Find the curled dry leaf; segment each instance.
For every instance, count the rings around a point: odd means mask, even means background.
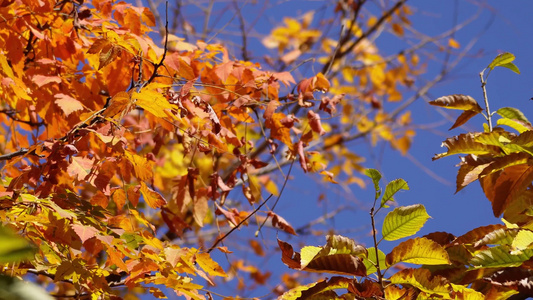
[[[307,115],[311,129],[315,132],[320,134],[321,136],[325,134],[326,134],[326,132],[322,126],[320,116],[313,111],[309,110],[311,111],[308,111]]]
[[[337,110],[336,105],[340,103],[345,94],[339,94],[332,97],[334,98],[324,97],[322,98],[320,103],[319,110],[322,110],[330,114],[330,115],[335,114]]]
[[[294,229],[285,219],[271,211],[269,211],[267,215],[271,218],[272,226],[276,228],[280,229],[290,234],[296,235],[296,233]]]

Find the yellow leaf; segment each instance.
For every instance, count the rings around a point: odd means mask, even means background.
[[[437,243],[426,238],[414,238],[401,243],[392,250],[386,257],[387,266],[391,266],[399,262],[419,264],[432,265],[450,264],[448,254],[444,248]]]
[[[162,118],[167,116],[166,110],[170,110],[172,107],[165,97],[161,93],[151,89],[149,85],[139,93],[135,92],[132,94],[132,98],[136,100],[136,104],[140,107],[157,117]]]
[[[196,261],[200,267],[210,275],[213,276],[218,276],[227,277],[227,275],[224,271],[216,262],[212,260],[208,253],[201,253],[196,255]]]
[[[329,81],[326,78],[322,73],[319,73],[313,78],[312,83],[313,91],[317,91],[316,90],[326,93],[325,92],[329,91],[330,85]]]

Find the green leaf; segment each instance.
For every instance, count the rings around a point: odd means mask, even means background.
[[[523,113],[519,110],[515,108],[511,107],[503,107],[494,112],[504,118],[511,119],[519,120],[520,121],[530,123]]]
[[[533,249],[526,249],[516,254],[511,254],[511,246],[507,245],[501,245],[495,247],[480,251],[474,255],[470,262],[474,269],[485,268],[495,268],[512,267],[516,267],[520,266],[523,262],[529,260],[533,255]]]
[[[398,191],[403,190],[409,190],[409,187],[406,181],[400,178],[401,179],[396,179],[388,183],[385,189],[385,191],[383,197],[381,201],[381,206],[384,207],[387,201],[394,201],[393,197]]]
[[[0,226],[0,264],[7,263],[19,262],[24,260],[28,260],[33,258],[34,252],[34,248],[28,241],[21,237],[16,235],[5,227]]]
[[[514,61],[515,57],[513,54],[507,52],[505,53],[500,54],[489,64],[488,68],[492,70],[496,67],[498,66],[502,66],[502,67],[513,61]]]
[[[393,249],[390,253],[386,255],[386,261],[388,267],[401,262],[417,264],[434,265],[450,264],[449,256],[445,249],[440,245],[434,241],[424,238],[414,238],[401,243]]]
[[[375,190],[378,194],[380,189],[379,184],[382,177],[382,176],[378,170],[374,169],[366,169],[364,174],[371,178],[374,184]]]
[[[376,259],[376,255],[375,248],[371,247],[367,249],[368,253],[368,257],[363,260],[363,262],[367,270],[367,274],[369,275],[375,273],[377,270],[376,265],[378,261],[378,259]],[[385,253],[378,249],[379,264],[381,269],[384,270],[382,269],[386,266],[385,257],[386,257]]]
[[[419,204],[408,206],[395,208],[394,210],[387,214],[384,221],[382,231],[383,238],[386,240],[391,241],[403,238],[414,234],[420,230],[430,216],[427,213],[424,206]]]

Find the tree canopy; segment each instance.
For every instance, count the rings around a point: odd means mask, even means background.
[[[326,2],[301,13],[279,12],[284,18],[262,35],[255,30],[262,3],[208,1],[189,8],[181,0],[174,3],[65,0],[0,0],[0,103],[0,159],[1,163],[0,208],[0,297],[75,299],[123,299],[181,297],[189,299],[240,298],[260,288],[269,292],[267,298],[294,299],[424,299],[429,298],[498,299],[531,295],[531,213],[531,122],[516,108],[506,107],[490,112],[486,86],[490,72],[520,72],[511,53],[499,54],[481,73],[485,109],[471,96],[455,94],[431,100],[430,105],[463,111],[450,128],[456,130],[476,115],[483,114],[487,123],[483,132],[466,132],[443,141],[447,151],[433,158],[463,154],[457,177],[457,191],[478,180],[497,217],[503,216],[505,223],[473,229],[458,237],[444,231],[403,240],[385,254],[380,245],[415,235],[430,216],[422,204],[391,207],[398,192],[409,190],[408,182],[400,178],[385,183],[380,172],[364,164],[366,158],[352,146],[357,141],[388,146],[406,156],[417,133],[409,109],[412,103],[427,96],[428,90],[446,77],[469,52],[471,45],[461,46],[453,36],[470,21],[458,23],[436,37],[425,36],[410,24],[414,10],[402,0],[375,7],[365,0],[343,0]],[[375,191],[368,220],[373,241],[369,246],[333,231],[315,230],[316,226],[346,207],[341,207],[295,229],[279,204],[286,188],[305,190],[297,180],[308,175],[320,185],[345,191],[362,188]],[[441,71],[429,80],[422,80],[428,62],[438,61],[435,56],[444,57]],[[265,255],[283,262],[288,268],[280,272],[258,262]],[[296,236],[307,245],[323,240],[324,246],[302,246],[298,253],[289,237]],[[213,285],[234,285],[236,294],[217,294]],[[393,51],[377,47],[384,38],[402,45]],[[237,230],[246,230],[246,239],[231,243]],[[262,235],[267,229],[279,232],[277,241]],[[229,20],[216,11],[232,11]],[[438,46],[429,53],[424,50],[427,45]]]

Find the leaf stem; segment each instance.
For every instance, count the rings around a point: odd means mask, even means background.
[[[485,69],[479,73],[480,78],[481,82],[481,86],[483,91],[483,95],[486,108],[486,119],[488,123],[489,128],[489,132],[492,132],[492,121],[491,119],[492,115],[490,111],[489,105],[486,88],[486,80],[483,75],[484,75],[484,71],[487,69]],[[488,79],[488,74],[487,77]]]
[[[378,281],[380,286],[382,290],[384,289],[383,282],[383,275],[381,271],[379,261],[378,244],[376,235],[377,235],[375,224],[375,204],[374,202],[374,206],[371,208],[370,213],[372,229],[372,234],[373,238],[374,246],[376,261],[375,265],[377,270]]]

